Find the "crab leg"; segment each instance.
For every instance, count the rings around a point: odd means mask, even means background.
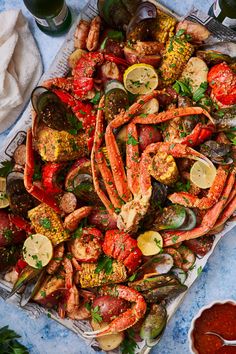
[[[174,243],[196,238],[197,238],[206,234],[214,227],[216,223],[218,218],[222,211],[228,199],[235,182],[235,174],[233,171],[229,176],[227,183],[224,189],[221,197],[219,201],[210,209],[207,212],[204,216],[201,225],[189,231],[175,231],[163,232],[162,234],[164,242],[164,247],[173,245]]]
[[[24,184],[27,191],[29,193],[32,195],[41,202],[46,204],[58,213],[61,214],[62,212],[58,206],[56,201],[54,197],[50,195],[33,183],[34,167],[33,143],[32,138],[32,131],[30,128],[27,132],[26,151],[26,162],[24,172]]]
[[[146,311],[146,303],[143,297],[139,292],[134,289],[121,285],[117,285],[114,287],[103,287],[102,291],[104,295],[107,294],[121,298],[133,303],[133,307],[129,309],[121,314],[110,323],[105,328],[95,331],[88,332],[84,332],[84,337],[88,338],[104,336],[123,331],[131,327],[141,319],[145,315]]]
[[[108,168],[104,154],[101,150],[100,150],[95,153],[95,158],[100,172],[104,182],[106,189],[106,190],[111,201],[111,202],[115,208],[121,208],[122,204],[117,192],[114,181],[113,176],[109,168]]]
[[[139,154],[138,141],[138,135],[136,127],[132,122],[128,124],[127,129],[127,133],[128,139],[126,145],[126,156],[127,176],[127,180],[129,188],[133,194],[134,195],[138,195],[140,191],[140,182],[139,184],[140,168],[139,164],[140,162]]]
[[[103,96],[100,101],[97,113],[95,130],[94,141],[91,153],[91,165],[93,181],[95,190],[104,205],[110,214],[117,220],[117,216],[115,212],[115,208],[113,206],[110,201],[102,190],[100,186],[100,185],[97,172],[95,160],[95,156],[102,143],[103,135],[103,113],[102,109],[104,105],[104,96]]]
[[[186,207],[196,207],[202,210],[203,209],[208,209],[212,207],[219,199],[221,195],[228,176],[228,172],[226,168],[222,166],[219,166],[216,176],[212,185],[206,197],[200,198],[197,197],[191,194],[186,192],[182,192],[174,193],[168,196],[168,199],[173,203],[181,204],[182,205]]]
[[[125,112],[124,111],[117,115],[115,119],[107,126],[105,136],[106,145],[113,175],[114,180],[118,194],[125,202],[128,202],[132,197],[130,189],[129,189],[126,175],[121,155],[113,133],[113,128],[118,128],[122,125],[129,122],[133,117],[133,115],[141,109],[144,104],[157,95],[156,90],[150,94],[145,96],[144,96],[135,103]]]
[[[112,129],[110,125],[108,125],[106,129],[105,139],[106,143],[107,150],[113,176],[117,191],[121,199],[125,201],[126,202],[128,202],[132,197],[131,193],[128,187],[126,174],[121,155],[113,133]]]

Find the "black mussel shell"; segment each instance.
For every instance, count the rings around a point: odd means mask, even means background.
[[[6,182],[6,193],[9,200],[11,210],[14,214],[19,215],[25,217],[27,217],[28,211],[36,206],[37,202],[26,190],[24,184],[24,177],[23,173],[16,171],[12,171],[12,172],[8,174]]]
[[[38,115],[40,120],[41,120],[50,128],[61,131],[62,130],[68,130],[72,128],[70,122],[68,121],[68,117],[70,113],[64,103],[60,100],[56,94],[51,91],[46,89],[40,86],[34,89],[31,96],[31,100],[32,104]]]
[[[155,25],[156,25],[157,9],[155,5],[149,2],[142,2],[138,7],[127,28],[126,33],[127,39],[136,41],[139,40],[147,40],[151,38]]]

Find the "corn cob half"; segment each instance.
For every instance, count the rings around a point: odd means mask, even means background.
[[[36,207],[28,212],[28,215],[36,232],[44,235],[48,237],[51,241],[54,247],[55,246],[62,242],[67,240],[70,236],[68,232],[64,228],[61,220],[59,216],[55,211],[45,204],[41,204]]]
[[[166,43],[170,37],[172,37],[174,34],[175,26],[177,21],[176,20],[176,19],[169,15],[165,13],[158,9],[157,10],[157,15],[158,13],[157,20],[156,29],[154,35],[155,40],[156,40],[161,43]]]
[[[162,62],[159,68],[160,73],[162,78],[162,82],[164,86],[166,86],[175,82],[181,74],[183,70],[191,56],[194,50],[193,45],[183,39],[174,36],[166,43],[165,53],[164,53]]]
[[[88,155],[87,140],[87,135],[84,133],[80,133],[76,135],[72,135],[66,131],[59,131],[46,127],[39,131],[37,136],[36,147],[43,160],[56,162],[72,160],[81,157]]]
[[[97,264],[87,263],[82,263],[81,265],[81,269],[79,272],[79,276],[81,288],[94,287],[95,287],[108,284],[124,282],[127,278],[125,266],[121,263],[114,260],[112,264],[113,270],[114,271],[110,274],[106,274],[104,270],[100,271],[97,274],[95,271],[97,267]]]

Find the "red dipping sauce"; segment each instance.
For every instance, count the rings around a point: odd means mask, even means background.
[[[224,303],[218,303],[207,309],[203,310],[200,316],[195,320],[194,325],[191,336],[193,342],[194,352],[200,354],[236,354],[236,346],[223,346],[221,339],[213,335],[205,334],[206,332],[211,331],[219,334],[225,339],[232,340],[236,340],[236,305],[232,302],[226,302]]]

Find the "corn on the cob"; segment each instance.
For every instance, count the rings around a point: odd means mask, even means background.
[[[167,42],[166,46],[165,51],[161,65],[159,69],[162,79],[162,83],[166,86],[173,83],[181,74],[184,68],[191,56],[195,48],[190,43],[183,39],[174,36]]]
[[[28,215],[36,232],[44,235],[48,237],[51,241],[54,247],[55,246],[62,242],[67,240],[70,236],[68,232],[64,228],[61,220],[58,214],[55,213],[54,210],[45,204],[41,204],[36,207],[28,212]]]
[[[174,35],[174,31],[176,23],[177,22],[176,19],[169,15],[165,13],[158,9],[157,12],[158,13],[157,20],[156,29],[154,34],[155,40],[157,40],[159,42],[164,43],[168,41],[168,39]]]
[[[43,160],[57,162],[71,160],[88,155],[87,140],[87,135],[84,133],[80,133],[77,135],[73,135],[65,131],[59,131],[51,129],[46,127],[40,130],[37,136],[36,147]]]
[[[106,274],[104,270],[100,271],[97,273],[95,272],[97,265],[97,264],[82,263],[81,265],[81,269],[79,273],[80,284],[82,288],[93,287],[95,287],[107,284],[118,283],[125,281],[127,277],[126,272],[125,266],[121,263],[116,261],[113,261],[112,266],[114,271],[110,274]]]

